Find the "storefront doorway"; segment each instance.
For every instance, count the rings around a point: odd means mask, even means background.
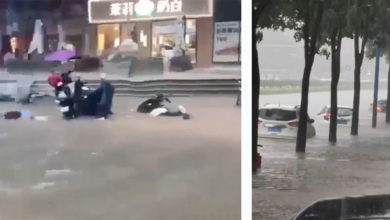
[[[152,23],[152,57],[163,57],[163,50],[167,48],[173,48],[175,45],[178,28],[177,25],[177,20],[170,20],[166,21],[156,21]],[[191,58],[192,63],[196,63],[196,50],[197,46],[196,35],[196,19],[188,19],[186,22],[186,31],[185,40],[187,49],[187,53]]]
[[[103,57],[107,57],[116,51],[121,44],[127,40],[132,39],[136,43],[135,23],[123,23],[121,24],[106,24],[98,25],[97,35],[98,41],[98,55],[102,55]]]

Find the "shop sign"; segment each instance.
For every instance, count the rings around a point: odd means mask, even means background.
[[[175,18],[178,16],[186,15],[188,17],[197,17],[212,16],[212,0],[198,0],[196,1],[190,0],[123,0],[89,0],[89,19],[91,23],[100,23],[118,21],[145,20]]]
[[[216,22],[215,25],[213,57],[213,62],[240,62],[240,22]]]

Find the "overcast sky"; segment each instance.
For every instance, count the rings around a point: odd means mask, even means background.
[[[277,31],[265,30],[263,41],[258,46],[260,67],[262,78],[267,75],[276,75],[282,78],[287,78],[296,79],[297,77],[301,78],[304,64],[304,57],[303,42],[296,42],[293,37],[294,31]],[[353,79],[354,59],[353,39],[344,38],[342,43],[341,58],[341,79]],[[313,68],[312,79],[330,78],[330,60],[326,60],[325,56],[316,56]],[[374,60],[369,60],[365,58],[362,69],[362,79],[371,79],[375,70],[375,64]],[[388,65],[383,58],[381,61],[381,78],[387,78]]]

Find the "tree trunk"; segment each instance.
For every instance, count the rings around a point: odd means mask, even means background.
[[[340,30],[336,30],[334,34],[332,35],[331,40],[331,64],[332,75],[331,84],[331,98],[330,103],[331,101],[330,114],[329,139],[329,142],[333,144],[337,142],[337,115],[338,109],[337,90],[340,74],[340,62],[341,40],[341,35]]]
[[[302,80],[301,99],[300,109],[299,116],[299,120],[297,137],[296,146],[296,152],[305,152],[306,147],[307,127],[307,123],[308,117],[307,119],[308,102],[308,98],[310,79],[310,74],[312,66],[314,60],[314,56],[312,59],[306,60],[305,61],[305,65],[304,72]]]
[[[387,94],[386,109],[386,123],[390,123],[390,66],[389,64],[388,77],[388,83]]]
[[[322,19],[323,11],[323,1],[319,1],[317,9],[317,15],[314,20],[314,25],[312,25],[310,15],[309,17],[309,12],[307,12],[304,21],[304,26],[303,30],[304,34],[304,44],[305,64],[303,76],[302,80],[301,97],[301,101],[299,115],[299,120],[297,136],[296,143],[296,152],[305,152],[306,148],[307,128],[308,115],[307,111],[308,107],[308,97],[311,71],[317,49],[316,43],[317,43],[320,25]],[[310,31],[310,27],[315,28]]]
[[[258,11],[255,9],[253,9],[252,14],[252,59],[252,117],[252,171],[254,174],[257,170],[258,160],[258,152],[257,148],[258,144],[258,114],[259,104],[260,82],[260,73],[257,46],[256,25],[261,13],[269,2],[265,6]]]
[[[359,48],[359,37],[356,33],[354,36],[354,51],[355,57],[354,78],[354,90],[353,107],[352,122],[351,131],[351,135],[358,135],[359,121],[360,96],[361,79],[360,78],[361,72],[361,68],[364,55],[364,50],[367,39],[365,38],[362,39],[362,43],[360,49]]]

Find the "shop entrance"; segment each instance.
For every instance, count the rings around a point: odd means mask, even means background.
[[[152,57],[162,57],[165,49],[170,49],[175,46],[177,31],[178,31],[177,22],[176,20],[170,20],[166,21],[156,21],[152,23]],[[186,30],[185,41],[187,49],[187,53],[191,58],[192,63],[196,63],[196,49],[197,45],[196,36],[196,19],[188,19],[186,22]]]
[[[124,23],[122,24],[106,24],[98,25],[97,35],[98,41],[98,55],[102,55],[105,57],[109,56],[114,53],[119,47],[121,45],[127,41],[130,40],[137,42],[135,31],[135,23]]]

